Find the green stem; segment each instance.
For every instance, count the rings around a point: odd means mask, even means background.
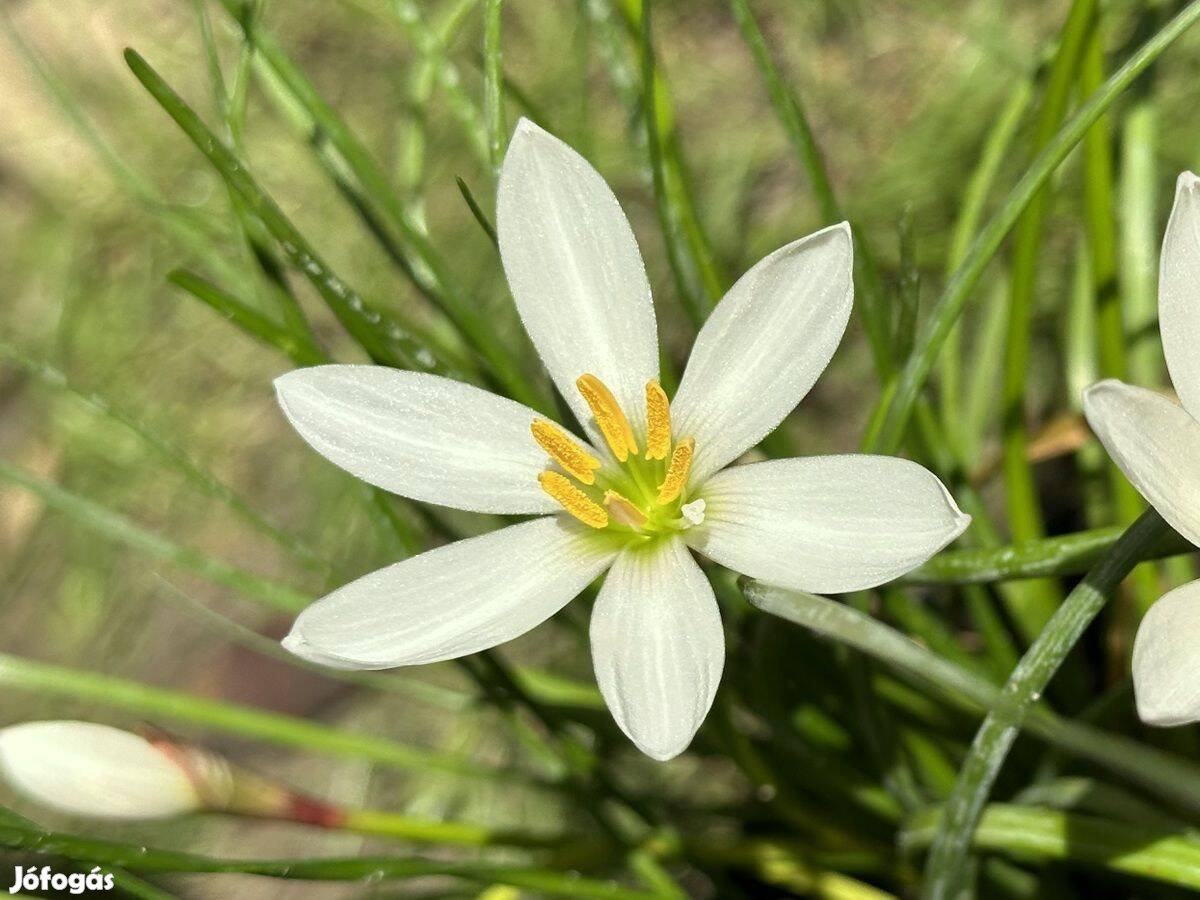
[[[1120,526],[1110,526],[1029,542],[1001,547],[943,552],[904,577],[904,581],[920,584],[979,584],[1017,579],[1080,574],[1085,572],[1115,545],[1124,531]],[[1168,531],[1163,537],[1149,546],[1143,555],[1145,559],[1156,559],[1194,552],[1196,548],[1173,531]]]
[[[1145,551],[1166,534],[1168,528],[1155,511],[1149,510],[1130,526],[1108,554],[1067,597],[1012,674],[1003,691],[1004,704],[993,709],[982,724],[960,770],[958,781],[949,798],[927,862],[924,895],[928,900],[945,900],[956,895],[965,876],[970,838],[1001,767],[1030,710],[1081,635],[1123,579],[1141,559]]]

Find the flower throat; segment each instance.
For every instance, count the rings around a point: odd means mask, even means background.
[[[543,419],[535,420],[530,427],[536,441],[563,471],[548,470],[539,474],[540,487],[576,519],[593,528],[623,531],[646,536],[685,529],[703,520],[702,501],[686,505],[684,495],[693,460],[695,443],[689,436],[673,444],[669,401],[656,379],[646,384],[647,425],[644,452],[640,449],[631,424],[608,387],[593,374],[583,374],[575,383],[592,413],[595,423],[618,465],[609,469],[557,425]]]

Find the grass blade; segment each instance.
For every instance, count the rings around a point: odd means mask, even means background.
[[[55,484],[35,478],[0,458],[0,478],[10,481],[34,493],[49,506],[103,537],[193,572],[212,582],[229,588],[279,611],[293,613],[300,611],[311,602],[310,598],[288,587],[248,572],[193,549],[178,545],[163,537],[139,526],[120,514],[77,495]]]
[[[503,102],[503,73],[501,49],[501,15],[503,0],[487,0],[485,15],[484,59],[484,117],[486,125],[490,163],[494,173],[498,176],[504,154],[506,131]]]
[[[917,338],[915,351],[901,372],[896,387],[877,407],[866,443],[868,448],[892,451],[899,445],[917,399],[949,330],[954,324],[987,266],[1024,210],[1091,126],[1135,80],[1143,71],[1200,18],[1200,0],[1192,0],[1123,64],[1055,134],[1008,195],[1002,205],[973,243],[972,248],[938,299]]]
[[[1016,579],[1083,574],[1117,544],[1124,530],[1120,526],[1109,526],[1018,544],[992,548],[961,550],[941,553],[904,577],[904,581],[920,584],[979,584]],[[1172,530],[1149,546],[1143,554],[1144,559],[1154,559],[1195,552],[1195,547]]]
[[[222,177],[264,224],[279,243],[293,265],[304,274],[348,332],[377,363],[396,367],[448,374],[429,349],[373,308],[345,282],[331,270],[273,200],[261,189],[244,165],[135,50],[126,50],[125,60],[139,81],[187,135]]]
[[[927,861],[923,895],[930,900],[949,900],[964,881],[968,846],[984,805],[1004,761],[1033,703],[1041,694],[1074,645],[1124,577],[1140,562],[1144,552],[1167,533],[1168,527],[1152,509],[1130,526],[1102,561],[1073,589],[1013,672],[1004,690],[1006,704],[991,711],[981,726],[959,772],[958,781],[948,800]]]
[[[744,587],[747,599],[761,610],[807,628],[857,650],[939,689],[942,694],[962,709],[991,715],[996,710],[1013,711],[1017,703],[1009,693],[978,673],[951,662],[862,611],[827,598],[776,588],[749,580]],[[1200,768],[1191,762],[1083,722],[1060,718],[1046,707],[1030,706],[1024,728],[1059,751],[1093,762],[1132,784],[1154,792],[1161,799],[1200,815]]]
[[[462,777],[502,781],[522,776],[510,771],[489,768],[452,755],[415,748],[390,739],[350,732],[286,715],[148,685],[98,673],[63,667],[0,653],[0,684],[10,689],[69,698],[129,712],[151,719],[209,729],[326,755],[368,760],[395,769],[446,773]]]
[[[1050,861],[1083,862],[1114,871],[1135,875],[1193,889],[1200,889],[1200,838],[1188,833],[1151,828],[1061,811],[1004,804],[992,804],[985,809],[971,841],[972,849],[983,852],[1010,853],[1022,859],[1032,858]],[[941,810],[930,809],[914,817],[901,834],[901,842],[906,848],[919,849],[930,845]]]

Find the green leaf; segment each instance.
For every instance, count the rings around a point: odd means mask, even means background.
[[[1020,216],[1057,168],[1090,128],[1147,67],[1200,18],[1200,0],[1193,0],[1128,59],[1055,134],[1008,195],[1003,204],[976,239],[963,262],[943,291],[918,335],[914,352],[900,374],[895,390],[883,398],[877,408],[865,443],[867,448],[892,451],[899,445],[917,399],[947,334],[956,321],[987,266]]]
[[[288,587],[248,572],[196,550],[178,545],[168,539],[141,527],[122,515],[77,495],[53,483],[37,479],[0,458],[0,479],[6,479],[34,493],[49,506],[103,537],[129,546],[141,552],[194,572],[211,581],[237,591],[277,610],[295,614],[309,604],[310,598]]]
[[[59,856],[76,861],[119,866],[142,872],[179,873],[240,873],[292,880],[327,881],[362,881],[401,880],[445,876],[480,885],[504,884],[536,891],[543,895],[614,900],[661,900],[663,894],[625,888],[616,883],[584,878],[570,873],[485,862],[437,861],[406,857],[370,857],[251,860],[225,859],[21,827],[0,824],[0,844],[12,849]]]
[[[396,367],[450,374],[429,349],[372,307],[345,282],[331,270],[273,200],[261,189],[244,164],[199,118],[135,50],[126,50],[125,59],[135,76],[188,136],[256,217],[260,219],[279,243],[292,265],[304,274],[348,332],[377,363]]]
[[[943,552],[903,578],[907,582],[929,584],[980,584],[1014,579],[1083,574],[1116,544],[1124,530],[1119,526],[1110,526],[1001,547]],[[1143,559],[1154,559],[1194,552],[1195,547],[1173,531],[1168,531],[1165,535],[1150,545],[1143,555]]]
[[[320,136],[335,148],[367,197],[380,208],[420,263],[414,270],[421,280],[424,292],[439,303],[441,309],[468,340],[512,398],[540,409],[546,401],[523,373],[514,354],[497,339],[494,325],[450,274],[450,269],[440,257],[418,221],[404,205],[382,170],[362,143],[318,92],[302,71],[272,38],[248,16],[247,5],[237,0],[221,0],[223,5],[242,27],[245,34],[289,94],[290,99],[310,116]]]
[[[493,172],[498,174],[503,160],[506,142],[507,129],[505,124],[503,100],[503,73],[501,49],[501,15],[503,0],[487,0],[485,15],[484,48],[484,99],[483,106],[488,138],[489,157]]]
[[[1009,853],[1019,858],[1084,863],[1105,869],[1200,890],[1200,838],[1194,835],[1059,811],[1004,804],[992,804],[985,809],[971,840],[972,849],[982,852]],[[931,808],[912,818],[901,834],[901,843],[910,850],[930,846],[943,811]]]
[[[748,600],[758,608],[869,655],[934,687],[959,707],[971,711],[1013,710],[1015,701],[987,678],[945,659],[868,614],[831,599],[747,581],[743,589]],[[1042,705],[1032,706],[1023,727],[1030,733],[1063,752],[1099,765],[1129,782],[1156,793],[1161,798],[1200,813],[1200,766],[1083,722],[1060,718]]]
[[[926,865],[925,896],[931,900],[946,900],[954,896],[964,881],[968,846],[981,812],[1006,757],[1030,710],[1075,644],[1124,577],[1140,561],[1145,551],[1167,533],[1168,525],[1151,509],[1129,527],[1104,559],[1073,589],[1017,666],[1004,689],[1005,703],[991,711],[981,726],[959,772],[958,781],[945,806],[945,810]]]
[[[507,769],[494,768],[446,753],[415,748],[391,739],[346,731],[294,717],[214,699],[204,698],[97,673],[43,663],[0,653],[0,684],[7,688],[84,701],[97,706],[123,710],[156,721],[165,721],[232,734],[330,756],[367,760],[393,769],[450,774],[458,777],[521,784],[529,783],[524,774]]]

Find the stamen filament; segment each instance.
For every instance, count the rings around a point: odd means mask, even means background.
[[[600,379],[589,373],[579,377],[576,382],[577,387],[591,410],[596,423],[609,447],[618,461],[625,462],[630,454],[637,455],[639,451],[631,426],[612,393]]]
[[[672,502],[680,496],[686,485],[692,463],[695,441],[690,437],[684,439],[677,444],[672,454],[664,480],[659,484],[657,501],[660,505]]]
[[[647,521],[646,515],[629,500],[616,491],[607,490],[604,497],[604,504],[613,520],[618,523],[634,528],[641,528]]]
[[[646,386],[646,401],[648,425],[646,459],[666,459],[671,450],[671,422],[668,398],[657,380],[650,380]]]
[[[531,425],[531,431],[536,441],[554,461],[583,484],[592,485],[596,479],[592,472],[602,467],[600,461],[587,452],[563,430],[547,420],[537,419]]]
[[[605,510],[571,482],[566,476],[554,471],[545,471],[539,475],[538,480],[543,490],[560,504],[576,519],[593,528],[600,529],[608,526],[609,518]]]

